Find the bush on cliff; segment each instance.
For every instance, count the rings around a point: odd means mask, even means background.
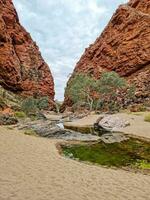
[[[134,99],[135,93],[135,89],[134,85],[131,85],[129,86],[126,80],[118,75],[116,72],[106,72],[102,74],[100,79],[98,80],[99,84],[99,104],[100,108],[103,108],[109,111],[115,111],[120,109]]]

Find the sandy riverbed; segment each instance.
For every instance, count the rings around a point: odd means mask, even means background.
[[[150,176],[147,175],[137,174],[120,170],[107,169],[100,167],[80,163],[60,156],[55,146],[57,140],[52,140],[24,135],[14,130],[8,130],[5,128],[0,127],[0,200],[73,200],[144,200],[150,200]]]

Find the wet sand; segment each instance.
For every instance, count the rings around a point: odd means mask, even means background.
[[[65,158],[59,155],[55,145],[59,141],[31,136],[27,136],[15,130],[10,130],[0,127],[0,200],[136,200],[150,200],[150,176],[119,170],[108,169],[96,166],[88,165]]]

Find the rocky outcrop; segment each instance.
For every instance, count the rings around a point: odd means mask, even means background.
[[[117,72],[121,76],[126,78],[130,82],[134,82],[137,87],[136,95],[140,98],[146,98],[150,96],[150,0],[130,0],[128,4],[121,5],[117,10],[113,16],[105,29],[102,34],[98,37],[94,43],[87,48],[79,61],[76,66],[73,75],[77,72],[82,73],[90,74],[97,78],[99,78],[102,72],[107,71],[113,71]],[[65,100],[64,107],[70,104],[70,101],[66,95]],[[68,86],[70,82],[69,80]]]
[[[0,126],[3,125],[13,125],[18,123],[18,121],[13,115],[7,114],[0,114]]]
[[[14,92],[24,96],[48,96],[52,101],[54,98],[54,84],[52,75],[48,66],[43,59],[40,52],[38,47],[31,37],[29,33],[20,25],[17,13],[11,0],[0,0],[0,85],[6,89]]]
[[[56,122],[44,119],[45,120],[39,120],[31,122],[31,119],[29,123],[29,121],[23,121],[18,124],[19,131],[20,130],[25,130],[25,134],[28,134],[27,130],[30,130],[29,134],[31,133],[35,133],[39,136],[42,137],[58,139],[62,139],[68,141],[82,141],[84,142],[89,141],[87,142],[92,141],[90,142],[99,141],[100,139],[100,137],[95,135],[89,134],[85,134],[67,129],[64,129],[62,123],[62,127],[61,128],[59,123],[61,123],[63,122]]]

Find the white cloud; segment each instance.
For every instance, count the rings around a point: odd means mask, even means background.
[[[56,98],[59,99],[63,99],[64,90],[68,78],[68,74],[72,73],[75,65],[81,56],[85,48],[89,46],[89,44],[93,42],[103,29],[105,25],[106,25],[112,14],[119,4],[127,1],[125,0],[54,0],[45,0],[47,1],[39,0],[28,1],[26,0],[13,0],[18,12],[21,22],[27,30],[32,36],[39,46],[43,56],[49,65],[53,74],[55,80]]]
[[[89,5],[88,3],[89,9],[93,12],[95,12],[92,14],[96,14],[94,13],[98,14],[102,14],[106,12],[107,10],[107,8],[102,6],[98,6],[97,2],[95,1],[89,1]]]

